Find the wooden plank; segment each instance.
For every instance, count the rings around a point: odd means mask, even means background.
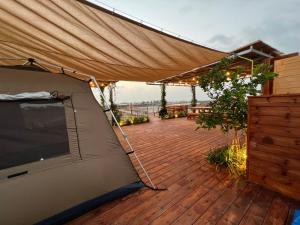
[[[245,189],[248,184],[247,182],[243,181],[236,181],[235,185],[231,188],[226,190],[226,192],[216,201],[215,202],[203,215],[198,218],[194,225],[211,224],[216,224],[229,208],[232,204],[237,198],[241,192]]]
[[[271,206],[265,219],[263,223],[263,225],[284,225],[286,221],[288,214],[289,209],[289,205],[283,199],[279,197],[275,197],[272,202]]]
[[[251,115],[260,116],[277,116],[286,118],[287,117],[300,117],[300,108],[299,106],[283,107],[275,107],[277,106],[269,107],[263,107],[265,106],[257,107],[251,106],[252,113],[251,114]]]
[[[102,214],[95,218],[97,221],[105,224],[119,219],[122,218],[123,222],[127,219],[129,219],[131,214],[137,212],[137,210],[132,210],[134,209],[138,206],[142,204],[144,206],[146,205],[141,203],[147,203],[148,202],[152,204],[157,200],[154,199],[159,198],[164,198],[161,196],[167,196],[166,193],[173,193],[180,189],[182,184],[179,183],[184,181],[182,176],[174,176],[165,181],[165,185],[166,183],[169,191],[159,192],[155,192],[148,190],[148,191],[138,195],[138,198],[133,198],[131,199],[118,204],[114,209]],[[185,172],[188,174],[192,174],[189,176],[196,176],[202,174],[196,172],[197,170],[193,172],[189,170]],[[159,194],[158,198],[156,195]],[[201,164],[197,166],[201,166]],[[147,201],[150,200],[151,198],[151,201]]]
[[[271,125],[258,125],[254,124],[256,125],[252,125],[248,128],[248,132],[251,133],[263,133],[266,135],[274,135],[284,137],[299,138],[300,136],[300,128],[296,127],[278,127]]]
[[[274,193],[266,189],[264,189],[254,198],[253,202],[249,208],[239,224],[240,225],[260,225],[263,223],[268,210],[271,205],[273,199]]]
[[[275,92],[280,93],[288,93],[286,94],[293,93],[300,93],[300,89],[299,87],[289,88],[289,90],[285,90],[287,89],[284,87],[277,87],[276,89],[277,91]]]
[[[294,94],[296,95],[283,96],[279,96],[275,95],[268,97],[263,96],[259,97],[249,97],[249,103],[252,105],[250,106],[254,106],[258,104],[263,104],[267,105],[271,103],[294,103],[292,104],[298,103],[299,105],[300,101],[300,95]]]
[[[279,80],[278,81],[282,79],[285,79],[286,77],[291,76],[295,77],[296,80],[299,80],[299,76],[300,72],[299,71],[299,67],[295,65],[290,65],[288,69],[284,67],[279,68],[277,72],[278,73],[281,75],[275,78]]]
[[[273,145],[278,146],[291,148],[296,149],[300,149],[300,138],[296,137],[284,137],[271,134],[267,134],[260,132],[262,133],[258,133],[252,132],[254,133],[250,133],[250,140],[248,141],[265,145]]]
[[[191,207],[184,212],[173,224],[181,225],[184,224],[192,224],[196,221],[198,217],[205,213],[208,208],[224,193],[226,189],[224,188],[228,185],[228,181],[225,183],[221,182],[220,184],[210,190],[210,192],[208,193],[199,200]]]
[[[224,181],[216,179],[212,179],[205,182],[205,185],[201,185],[196,189],[198,190],[193,191],[187,195],[182,199],[171,207],[166,210],[160,215],[154,219],[151,223],[153,225],[170,224],[173,222],[189,208],[193,205],[206,194],[215,186],[219,184],[219,183]]]
[[[275,180],[279,180],[284,183],[282,184],[289,185],[294,185],[298,187],[300,183],[298,181],[300,176],[299,169],[294,167],[294,168],[291,167],[288,162],[283,161],[280,165],[279,162],[272,162],[269,160],[265,160],[252,155],[250,157],[249,155],[251,162],[250,160],[251,167],[249,170],[249,174],[254,174],[263,173],[265,177],[266,176],[268,175],[270,179]],[[299,168],[299,165],[295,166]],[[268,169],[265,168],[268,167]],[[261,165],[264,164],[266,165]]]
[[[183,195],[187,194],[190,189],[194,190],[195,186],[197,186],[201,183],[210,178],[214,173],[202,173],[200,176],[200,173],[194,173],[189,176],[184,178],[180,183],[177,183],[169,187],[167,191],[160,192],[149,201],[144,203],[145,204],[140,204],[133,208],[125,214],[124,214],[114,221],[117,224],[145,224],[157,210],[162,208],[169,203],[179,198]],[[189,178],[192,179],[199,178],[196,183],[188,182]]]
[[[275,168],[279,168],[281,169],[281,173],[283,174],[294,171],[294,174],[299,174],[300,176],[300,166],[299,161],[292,158],[285,158],[285,156],[284,154],[280,156],[272,155],[265,153],[261,151],[252,151],[249,154],[249,158],[250,156],[251,160],[257,162],[274,164]]]
[[[276,180],[283,183],[284,186],[285,184],[287,188],[289,188],[289,184],[292,189],[295,185],[297,189],[298,188],[300,183],[298,182],[299,176],[299,171],[294,169],[289,169],[285,166],[274,163],[264,160],[258,160],[251,156],[251,167],[249,170],[249,174],[251,175],[256,174],[262,174],[264,178],[265,177],[270,176],[269,179],[272,180]],[[266,171],[266,166],[271,167],[267,170]],[[259,165],[263,163],[265,163],[265,165]]]
[[[251,123],[257,125],[271,125],[279,127],[286,127],[299,128],[300,126],[300,118],[294,118],[290,116],[283,117],[275,116],[262,116],[250,115],[252,116],[252,120]],[[289,115],[288,113],[287,115]]]
[[[204,180],[197,179],[195,188],[188,189],[186,193],[180,195],[179,196],[177,192],[174,196],[173,194],[171,201],[168,202],[164,201],[159,202],[159,204],[153,205],[150,209],[148,208],[135,217],[133,221],[129,224],[145,224],[158,218],[159,218],[160,224],[162,223],[161,216],[163,214],[165,214],[165,221],[169,221],[170,217],[175,220],[176,218],[173,211],[171,215],[166,213],[167,210],[172,208],[175,209],[179,206],[177,212],[180,217],[180,209],[186,210],[185,206],[186,207],[196,201],[201,198],[215,186],[219,184],[220,182],[224,182],[225,176],[220,179],[214,176],[209,179]],[[199,185],[204,183],[207,185]],[[195,199],[191,198],[192,195]],[[193,193],[197,193],[196,195]]]
[[[286,157],[286,159],[290,159],[295,160],[298,162],[299,162],[300,158],[299,150],[294,148],[287,148],[289,147],[282,148],[281,146],[269,145],[262,144],[255,142],[249,142],[249,143],[251,146],[251,151],[248,155],[251,155],[251,152],[261,152],[266,154],[268,155],[272,155],[280,157]]]
[[[259,186],[251,184],[246,187],[240,195],[233,203],[218,222],[217,224],[220,225],[225,225],[239,224],[239,223],[250,206],[251,205],[253,200],[259,192],[260,190]]]
[[[284,176],[278,177],[277,174],[279,173],[270,170],[266,171],[261,170],[257,170],[255,171],[249,172],[249,179],[251,179],[251,181],[255,182],[263,186],[272,190],[280,193],[284,193],[285,195],[299,200],[299,183],[296,183],[288,177],[282,177]]]
[[[252,106],[259,107],[294,107],[292,106],[297,107],[299,107],[299,103],[298,102],[294,102],[286,103],[288,102],[271,103],[267,103],[267,104],[263,102],[256,102],[252,104]]]

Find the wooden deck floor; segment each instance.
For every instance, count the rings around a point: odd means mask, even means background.
[[[122,198],[108,203],[70,222],[70,225],[94,224],[113,225],[134,224],[138,225],[151,224],[155,225],[172,224],[184,225],[189,224],[243,224],[247,225],[270,224],[285,224],[290,215],[295,203],[285,197],[254,184],[230,178],[226,172],[216,172],[215,168],[209,165],[205,159],[205,153],[214,146],[222,145],[229,141],[228,137],[218,130],[207,131],[202,129],[195,131],[195,125],[193,121],[189,121],[184,118],[162,121],[154,119],[151,123],[126,127],[124,129],[128,135],[134,147],[154,181],[160,187],[167,187],[168,191],[153,191],[146,188]],[[136,165],[137,169],[140,173],[140,168]],[[145,176],[141,175],[146,182]]]

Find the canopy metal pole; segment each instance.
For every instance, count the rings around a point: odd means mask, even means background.
[[[237,57],[238,57],[251,62],[251,75],[253,75],[254,65],[254,60],[248,58],[243,56],[238,55]]]
[[[130,142],[126,133],[124,132],[116,118],[107,101],[104,95],[99,86],[95,77],[90,75],[89,75],[91,79],[92,79],[100,93],[100,94],[104,100],[106,106],[107,106],[112,117],[121,132],[124,139],[128,145],[130,149],[130,152],[132,152],[146,176],[150,183],[153,188],[153,189],[157,189],[157,188],[154,184],[151,178],[145,169],[143,165],[133,148]]]

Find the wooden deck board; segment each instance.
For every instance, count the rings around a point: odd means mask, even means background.
[[[150,224],[154,225],[173,224],[247,224],[251,225],[260,224],[284,224],[292,206],[289,199],[251,183],[232,179],[226,172],[216,172],[215,168],[206,162],[205,158],[206,152],[214,147],[223,145],[229,142],[230,138],[217,129],[209,131],[202,129],[195,131],[196,126],[194,122],[184,118],[161,121],[155,118],[150,123],[146,124],[124,127],[134,148],[156,185],[169,188],[168,190],[159,192],[144,188],[132,194],[105,204],[68,223],[70,225],[91,225],[100,224],[107,225],[114,224],[122,225],[128,224],[137,225]],[[131,159],[144,181],[149,184],[134,158]],[[122,144],[126,147],[124,141],[120,139]]]

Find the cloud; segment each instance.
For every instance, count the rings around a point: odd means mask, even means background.
[[[231,51],[239,47],[249,43],[257,40],[261,40],[269,44],[275,48],[286,53],[300,51],[300,21],[298,18],[290,17],[285,17],[284,19],[280,18],[266,19],[262,21],[258,24],[248,26],[243,28],[236,33],[238,34],[228,36],[224,34],[218,34],[213,36],[205,42],[209,45],[214,48],[226,51]]]
[[[209,46],[210,46],[214,48],[219,49],[226,51],[230,51],[234,48],[236,48],[238,42],[239,43],[240,42],[238,39],[232,36],[228,36],[223,34],[218,34],[213,36],[206,42]]]
[[[273,20],[271,21],[266,21],[259,25],[250,27],[242,31],[241,36],[248,40],[260,39],[268,43],[279,50],[286,52],[294,52],[300,50],[300,21],[290,20],[280,21],[282,20]]]

